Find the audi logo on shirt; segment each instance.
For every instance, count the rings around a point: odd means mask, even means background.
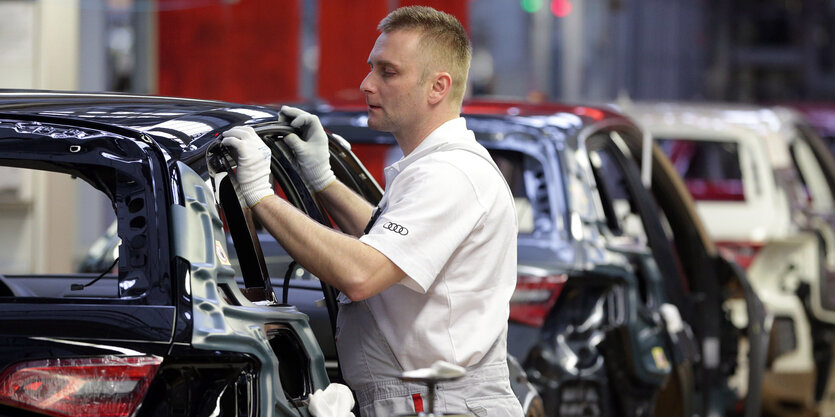
[[[408,234],[408,229],[405,228],[405,227],[395,223],[391,222],[386,222],[383,226],[384,229],[389,230],[404,236]]]

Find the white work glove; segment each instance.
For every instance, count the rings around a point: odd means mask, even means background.
[[[223,133],[222,144],[234,150],[233,156],[237,162],[236,174],[231,178],[238,194],[243,198],[248,207],[253,207],[263,198],[274,194],[269,177],[270,171],[271,151],[252,128],[247,126],[237,126]]]
[[[314,417],[355,417],[351,411],[354,405],[353,395],[347,386],[337,383],[331,383],[323,390],[319,389],[309,396],[309,410]]]
[[[336,180],[329,162],[328,139],[318,117],[297,108],[282,105],[280,112],[284,119],[289,121],[290,126],[303,132],[304,139],[295,134],[289,134],[284,137],[284,142],[291,147],[301,168],[300,174],[307,185],[315,192],[320,192]]]

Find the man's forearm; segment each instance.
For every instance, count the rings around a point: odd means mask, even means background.
[[[353,236],[358,237],[362,235],[365,227],[370,219],[372,215],[374,207],[362,197],[337,180],[329,186],[320,192],[316,194],[316,198],[319,200],[342,231]]]
[[[333,230],[314,221],[285,201],[273,195],[263,199],[252,209],[258,219],[296,261],[309,271],[324,281],[340,290],[353,300],[365,299],[400,281],[405,275],[402,271],[380,252],[361,242],[356,238]]]

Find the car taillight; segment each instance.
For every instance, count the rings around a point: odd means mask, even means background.
[[[734,261],[744,269],[748,269],[759,251],[764,246],[762,243],[748,242],[716,242],[717,247],[722,255],[726,258]]]
[[[567,278],[566,274],[540,276],[535,275],[519,274],[517,278],[516,289],[512,296],[510,303],[510,320],[537,327],[541,326],[557,299]]]
[[[695,201],[726,201],[741,202],[746,201],[742,179],[721,179],[715,180],[693,179],[686,179],[685,184]]]
[[[162,360],[158,357],[148,356],[139,357],[115,357],[60,359],[51,359],[19,363],[7,368],[0,376],[0,403],[55,416],[131,416],[137,408],[145,394]]]

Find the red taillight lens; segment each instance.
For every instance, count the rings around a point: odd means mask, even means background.
[[[119,357],[60,359],[52,359],[20,363],[6,369],[0,377],[0,403],[56,416],[131,416],[136,409],[147,391],[148,387],[162,360],[157,357]]]
[[[744,269],[748,269],[759,251],[763,247],[763,243],[745,242],[715,242],[720,252],[720,254],[726,258],[734,261]]]
[[[540,276],[532,275],[518,275],[516,289],[510,301],[510,320],[536,327],[540,327],[557,299],[567,278],[566,274]]]

